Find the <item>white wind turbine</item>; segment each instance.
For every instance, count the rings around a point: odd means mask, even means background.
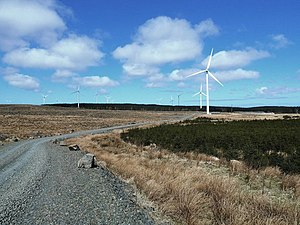
[[[172,105],[173,107],[174,105],[174,99],[172,95],[170,101],[170,102]]]
[[[193,76],[203,73],[207,74],[206,75],[206,102],[207,114],[210,114],[209,107],[209,89],[208,80],[209,76],[213,78],[216,81],[222,86],[224,85],[209,71],[209,69],[211,62],[213,53],[213,49],[212,48],[210,56],[208,60],[207,66],[205,70],[201,70],[192,74],[186,77],[190,77]]]
[[[178,94],[177,97],[178,103],[177,101],[179,107],[180,103],[180,96],[184,94],[182,93],[180,94]]]
[[[46,98],[49,96],[47,95],[42,95],[43,99],[43,104],[46,104]]]
[[[109,101],[111,97],[109,96],[105,96],[106,102],[107,103],[109,103]]]
[[[202,83],[201,83],[200,87],[200,91],[197,93],[192,96],[194,96],[199,95],[200,97],[200,109],[202,109],[202,95],[206,96],[207,98],[207,95],[203,92]]]
[[[76,93],[77,95],[77,107],[80,108],[80,86],[78,86],[76,91],[72,92],[72,94]]]
[[[96,96],[96,103],[98,103],[98,99],[100,94],[97,92],[95,96]]]

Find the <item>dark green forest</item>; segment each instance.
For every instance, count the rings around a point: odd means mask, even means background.
[[[300,173],[300,121],[299,117],[291,117],[287,116],[284,120],[265,120],[243,121],[235,121],[211,120],[207,118],[200,118],[174,124],[166,124],[151,128],[145,129],[134,129],[122,134],[123,140],[140,145],[147,145],[155,143],[162,148],[175,152],[188,152],[193,151],[199,153],[203,153],[228,160],[235,159],[244,161],[249,167],[257,169],[268,166],[279,166],[284,172],[291,173]]]

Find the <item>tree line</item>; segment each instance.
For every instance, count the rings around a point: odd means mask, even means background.
[[[148,104],[142,104],[120,103],[80,103],[80,108],[85,109],[89,109],[112,110],[130,110],[153,111],[199,111],[199,106],[192,106],[176,105],[172,106],[172,105]],[[300,113],[300,107],[295,107],[273,106],[251,107],[245,108],[239,107],[215,106],[210,106],[210,110],[213,112],[254,112],[277,113]],[[64,103],[58,103],[56,104],[47,104],[47,106],[55,106],[64,107],[77,108],[77,103],[70,104]],[[204,106],[201,111],[206,112],[206,107]]]

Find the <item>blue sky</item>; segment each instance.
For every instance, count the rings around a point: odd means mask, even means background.
[[[46,103],[76,102],[76,93],[71,94],[79,87],[81,102],[95,102],[171,104],[172,100],[176,106],[180,94],[180,105],[199,105],[199,98],[192,96],[198,91],[201,81],[205,87],[204,75],[186,78],[190,74],[198,70],[205,69],[208,56],[214,47],[214,53],[211,64],[211,72],[224,84],[224,88],[210,78],[209,83],[211,105],[228,106],[254,106],[267,105],[300,106],[300,0],[242,0],[204,0],[174,1],[112,0],[108,1],[100,0],[0,0],[0,104],[12,103],[42,104],[44,95]]]

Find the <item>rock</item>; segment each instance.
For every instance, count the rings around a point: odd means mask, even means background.
[[[81,158],[78,162],[78,168],[90,168],[97,167],[97,163],[95,155],[94,155],[90,153],[87,154]]]
[[[69,145],[68,147],[70,151],[79,151],[80,149],[80,147],[78,145],[74,144],[73,145]]]
[[[8,136],[4,134],[0,134],[0,141],[4,141],[9,138]]]

